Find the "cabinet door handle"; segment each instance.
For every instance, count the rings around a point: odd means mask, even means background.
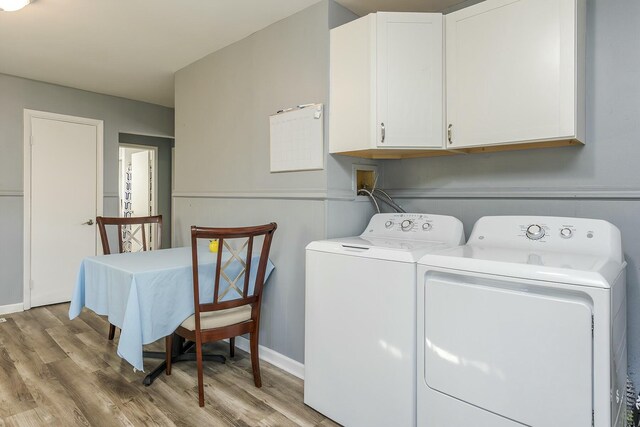
[[[384,143],[385,141],[385,137],[386,135],[385,126],[383,122],[381,124],[381,143]]]
[[[452,129],[453,125],[451,124],[448,125],[447,133],[447,137],[449,144],[453,144],[452,137]]]

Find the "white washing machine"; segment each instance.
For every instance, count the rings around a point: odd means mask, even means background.
[[[423,257],[418,264],[418,364],[417,403],[418,425],[428,427],[511,427],[520,426],[605,427],[625,425],[626,338],[625,267],[619,230],[610,223],[600,220],[546,217],[504,216],[482,218],[476,223],[467,245]]]
[[[430,251],[464,244],[463,224],[454,217],[423,214],[378,214],[374,216],[361,236],[313,242],[306,247],[305,363],[304,402],[334,421],[350,427],[362,427],[416,426],[416,261]]]

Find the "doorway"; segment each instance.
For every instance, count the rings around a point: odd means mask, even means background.
[[[119,151],[119,217],[139,217],[156,215],[157,209],[157,148],[124,144],[120,144]],[[137,231],[128,226],[122,230],[130,235],[123,238],[124,252],[139,252],[142,248],[142,241],[133,237]],[[151,231],[151,224],[145,226],[151,248],[156,244],[152,240],[154,235]]]
[[[146,216],[156,215],[157,209],[157,149],[153,147],[148,147],[120,144],[119,153],[119,213],[121,217]]]
[[[70,301],[77,273],[82,259],[97,254],[98,242],[94,220],[97,215],[102,215],[103,199],[103,121],[24,109],[24,310],[38,306]]]
[[[174,138],[126,133],[119,133],[119,140],[119,217],[134,216],[162,215],[163,219],[161,248],[170,248],[171,238],[171,202],[172,180],[172,151],[174,144]]]

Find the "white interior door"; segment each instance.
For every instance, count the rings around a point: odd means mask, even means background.
[[[146,150],[131,154],[131,183],[133,216],[150,216],[150,211],[150,151]]]
[[[131,154],[131,187],[133,216],[148,216],[152,213],[151,200],[151,179],[150,168],[151,164],[150,159],[151,150],[145,150]],[[132,235],[139,238],[131,238],[131,251],[136,252],[142,250],[141,233],[136,229],[140,226],[133,226]],[[146,235],[151,237],[151,225],[144,226]]]
[[[97,240],[95,217],[102,214],[102,137],[103,127],[101,121],[91,120],[25,110],[25,308],[70,301],[81,259],[96,254]]]

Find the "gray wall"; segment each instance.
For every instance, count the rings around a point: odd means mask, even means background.
[[[117,213],[118,163],[118,132],[173,136],[173,109],[69,88],[0,74],[0,306],[22,302],[23,296],[22,252],[23,244],[23,108],[104,120],[104,212],[109,215]]]
[[[325,133],[325,144],[327,179],[326,224],[326,238],[333,238],[361,234],[374,212],[373,207],[368,200],[360,201],[354,201],[353,177],[353,166],[358,164],[369,165],[378,165],[379,172],[382,176],[382,168],[380,162],[372,160],[328,154],[328,145],[329,123],[331,119],[331,105],[329,101],[329,65],[328,61],[330,42],[326,48],[327,61],[324,78],[327,83],[325,96],[327,100],[326,108]],[[332,1],[328,1],[328,10],[329,30],[358,18],[354,13]],[[379,179],[379,184],[383,185],[383,179]]]
[[[409,210],[455,215],[463,221],[468,235],[475,221],[483,215],[524,214],[600,218],[610,221],[621,229],[628,268],[628,314],[629,366],[636,386],[640,386],[640,280],[638,272],[640,253],[640,176],[637,169],[640,156],[640,19],[640,3],[634,0],[589,0],[587,30],[587,133],[585,146],[451,157],[384,162],[387,187],[395,189],[394,194],[404,198],[399,201]]]
[[[303,363],[304,339],[304,247],[311,241],[336,235],[360,234],[372,212],[368,203],[353,202],[351,187],[351,166],[357,159],[327,155],[325,170],[270,174],[269,169],[269,115],[280,109],[294,105],[315,102],[324,103],[328,114],[329,72],[329,28],[357,17],[332,1],[325,0],[200,60],[176,73],[176,153],[174,203],[174,245],[186,245],[190,225],[235,226],[276,221],[278,225],[270,256],[277,268],[264,291],[260,344]],[[328,122],[325,118],[325,151],[327,148]],[[344,220],[333,219],[344,215]]]

